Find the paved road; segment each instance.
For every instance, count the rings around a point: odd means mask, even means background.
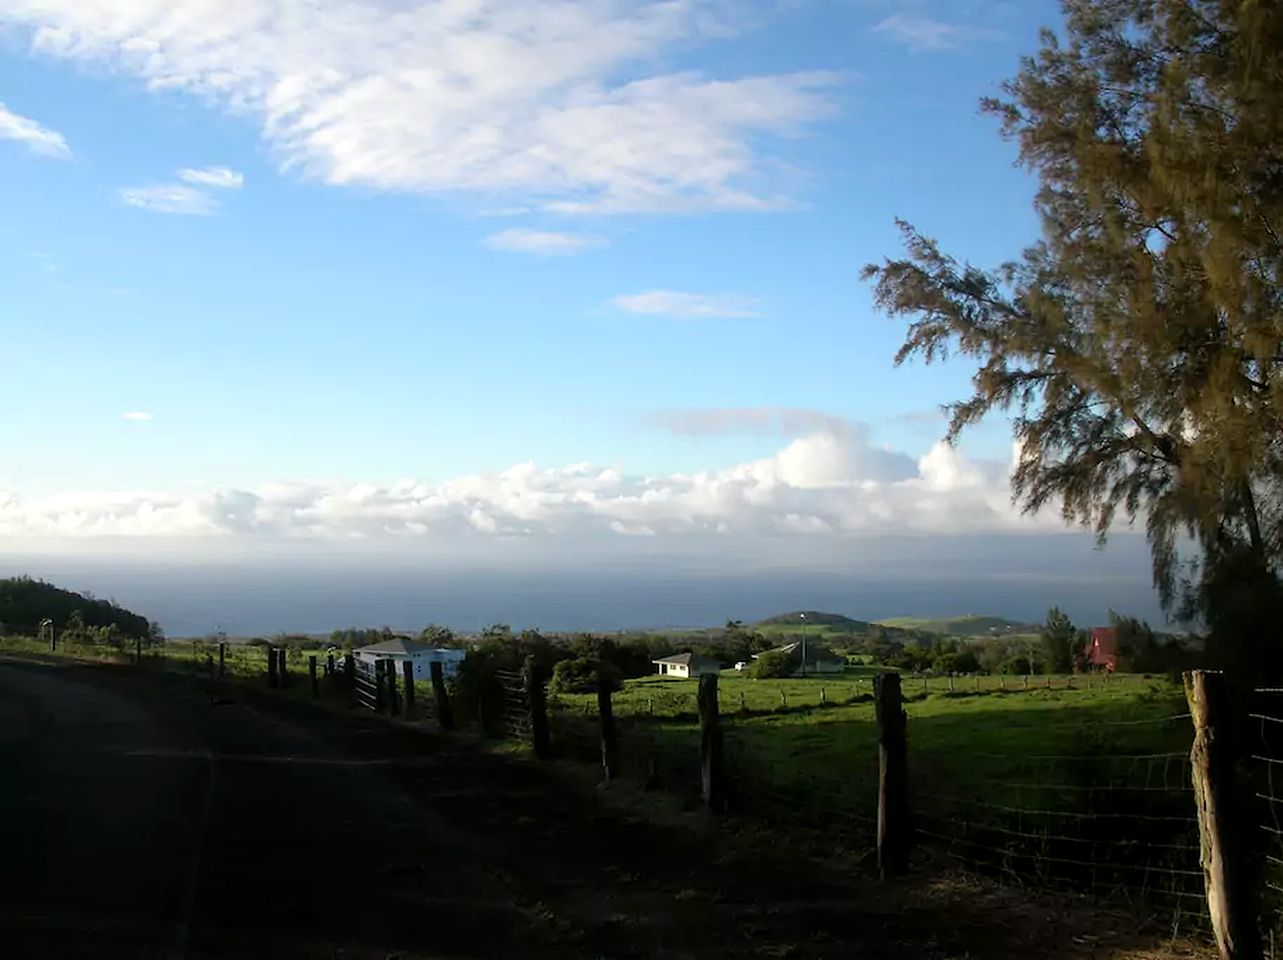
[[[444,826],[389,775],[387,757],[354,755],[349,741],[334,740],[241,703],[213,704],[198,688],[171,688],[163,698],[148,694],[144,678],[114,677],[107,683],[87,669],[0,665],[0,942],[12,957],[223,957],[280,956],[501,955],[522,920],[503,890],[481,869],[467,869],[487,841]],[[430,955],[413,948],[431,942]]]

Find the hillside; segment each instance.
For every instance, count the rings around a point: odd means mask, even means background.
[[[905,617],[890,618],[878,621],[880,625],[891,628],[920,631],[942,635],[961,636],[997,636],[1014,634],[1037,633],[1041,625],[1020,622],[997,616],[981,615],[962,615],[964,616],[933,618]]]
[[[756,624],[757,628],[784,626],[831,626],[849,630],[862,631],[867,629],[871,624],[839,614],[816,611],[794,611],[764,619]]]
[[[35,634],[42,619],[51,619],[59,630],[65,629],[74,614],[79,613],[81,620],[86,627],[114,627],[125,637],[148,637],[152,626],[145,617],[125,609],[112,602],[78,594],[29,577],[19,577],[0,580],[0,632]]]

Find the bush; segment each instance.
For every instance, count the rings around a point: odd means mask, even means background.
[[[621,672],[614,664],[591,658],[577,658],[558,662],[553,669],[550,685],[550,692],[562,694],[569,693],[593,693],[603,686],[612,691],[620,689],[621,683]]]
[[[755,679],[787,678],[792,676],[798,669],[800,660],[799,656],[778,650],[773,650],[761,654],[748,668],[747,673],[750,678]]]
[[[996,668],[998,673],[1006,675],[1026,675],[1031,673],[1029,658],[1025,656],[1010,656],[1000,662]]]

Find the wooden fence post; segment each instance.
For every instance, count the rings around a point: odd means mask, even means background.
[[[269,646],[267,648],[267,669],[268,683],[269,687],[274,688],[278,687],[277,665],[276,652],[275,648]]]
[[[415,691],[413,671],[413,662],[409,660],[405,660],[402,665],[403,680],[405,693],[404,712],[407,717],[409,717],[414,707],[415,695]]]
[[[286,648],[282,647],[277,650],[278,660],[279,685],[283,688],[287,686],[287,653]]]
[[[220,640],[218,648],[218,674],[220,678],[226,675],[225,659],[226,655],[226,643]]]
[[[709,808],[720,813],[726,809],[726,799],[723,742],[718,703],[718,676],[714,674],[704,674],[699,677],[697,702],[700,724],[700,761],[702,798]]]
[[[1256,872],[1245,825],[1250,821],[1242,799],[1250,793],[1239,777],[1240,745],[1235,696],[1224,672],[1195,670],[1184,674],[1185,691],[1195,731],[1191,755],[1192,781],[1200,829],[1200,849],[1209,917],[1222,960],[1262,960],[1262,944],[1257,923],[1256,894]]]
[[[332,654],[327,654],[325,673],[326,676],[332,679],[336,675],[334,655]]]
[[[454,728],[453,716],[447,690],[444,681],[443,666],[440,661],[432,661],[430,665],[430,677],[433,690],[438,722],[442,730],[449,731]]]
[[[350,653],[345,656],[344,664],[345,682],[353,697],[355,697],[355,658],[354,654]]]
[[[1025,674],[1022,678],[1023,689],[1027,691],[1029,686],[1029,675]]]
[[[525,660],[523,674],[533,747],[536,757],[540,759],[548,759],[551,755],[550,735],[547,714],[545,685],[547,671],[543,664],[537,662],[531,654]]]
[[[135,664],[141,664],[142,645],[142,641],[140,637],[135,637]]]
[[[386,702],[389,717],[397,716],[398,711],[398,685],[396,673],[396,662],[389,658],[385,660],[384,678],[387,685]]]
[[[975,692],[979,694],[981,687],[979,673],[973,675],[974,685]]]
[[[601,756],[604,781],[608,783],[615,779],[618,773],[618,750],[617,735],[613,715],[612,693],[607,680],[599,678],[597,694],[597,701],[600,718]]]
[[[382,659],[377,659],[374,663],[375,710],[375,713],[382,713],[387,704],[386,697],[386,680],[385,676],[387,661]]]
[[[877,849],[880,876],[884,879],[904,874],[907,867],[910,828],[907,789],[907,717],[902,702],[900,677],[897,672],[878,673],[874,678],[875,710],[879,741],[879,792]]]
[[[954,675],[950,672],[948,679],[948,689],[950,693],[953,693],[955,689]],[[875,689],[876,687],[876,678],[875,680]],[[876,695],[876,689],[875,691],[875,697]]]
[[[317,657],[311,654],[308,658],[308,666],[311,690],[313,699],[319,698],[319,689],[317,675]]]

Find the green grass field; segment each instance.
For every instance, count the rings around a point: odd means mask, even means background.
[[[905,616],[876,621],[881,626],[920,631],[950,636],[968,637],[1007,636],[1014,633],[1025,634],[1033,625],[1009,620],[1002,617],[983,615],[964,615],[960,616],[931,618]]]
[[[1061,677],[1029,679],[985,677],[958,679],[951,694],[944,679],[902,679],[908,725],[908,762],[913,815],[923,841],[984,869],[1099,890],[1128,888],[1166,897],[1165,903],[1195,902],[1198,885],[1197,831],[1187,782],[1192,729],[1181,688],[1165,679],[1122,674],[1111,678]],[[782,822],[805,825],[862,845],[871,842],[875,826],[878,773],[877,729],[870,695],[872,667],[834,678],[755,680],[724,674],[718,682],[728,769],[736,805]],[[694,717],[696,682],[653,678],[630,681],[613,698],[621,726],[621,750],[645,754],[641,766],[660,781],[691,789],[698,781],[699,729]],[[595,758],[596,717],[595,696],[555,697],[554,731],[571,740],[582,759]]]

